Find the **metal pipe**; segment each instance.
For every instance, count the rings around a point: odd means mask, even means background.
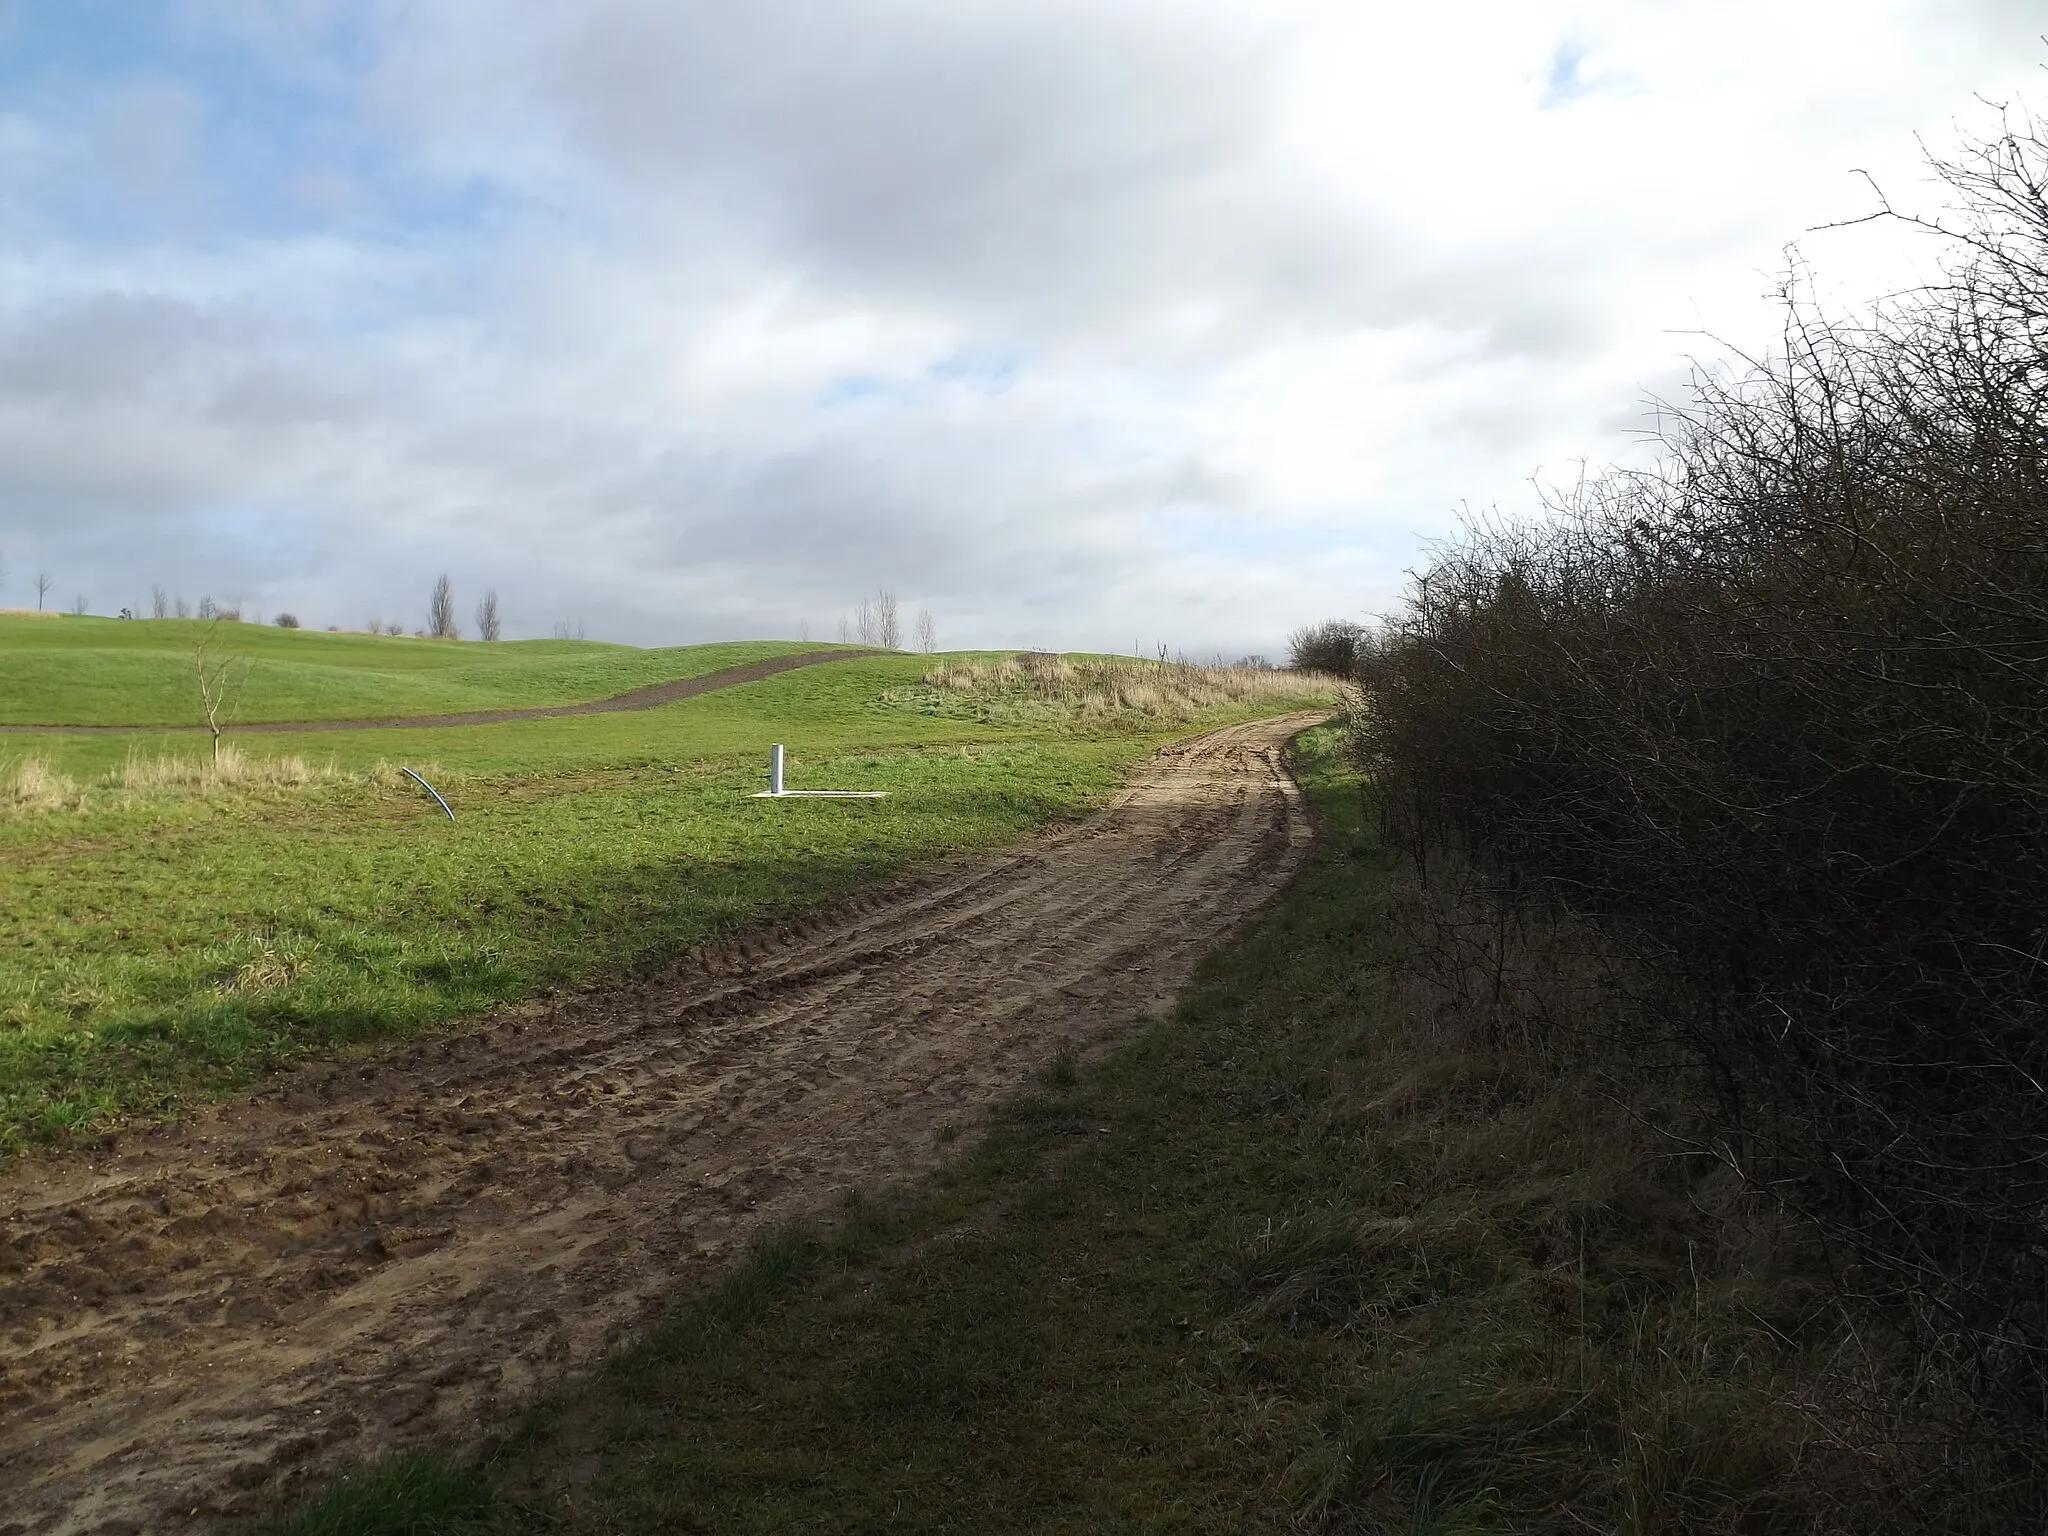
[[[771,746],[770,778],[770,795],[781,797],[784,793],[784,773],[785,751],[783,744],[778,743]]]
[[[451,822],[455,821],[455,814],[440,793],[419,774],[409,767],[401,767],[400,771],[422,786],[439,805]]]

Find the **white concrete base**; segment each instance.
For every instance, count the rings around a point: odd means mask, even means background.
[[[886,798],[889,792],[873,791],[802,790],[771,790],[754,793],[753,798],[787,798],[810,797],[833,798]]]

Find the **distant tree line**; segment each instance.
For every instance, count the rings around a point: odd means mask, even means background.
[[[850,618],[842,615],[837,624],[837,637],[840,644],[854,644],[887,650],[902,649],[903,640],[899,598],[886,587],[862,599]],[[930,610],[921,608],[914,619],[914,643],[920,652],[931,655],[937,648],[936,622]]]

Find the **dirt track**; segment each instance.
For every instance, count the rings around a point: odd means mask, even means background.
[[[805,927],[692,957],[649,983],[518,1011],[360,1065],[300,1070],[260,1096],[130,1138],[101,1158],[34,1161],[0,1177],[0,1533],[198,1529],[338,1460],[433,1435],[466,1436],[541,1379],[592,1358],[638,1320],[657,1293],[713,1264],[758,1230],[935,1162],[942,1127],[959,1127],[1066,1044],[1084,1048],[1116,1037],[1164,1008],[1202,954],[1280,886],[1310,839],[1307,815],[1279,760],[1284,739],[1317,717],[1297,716],[1208,733],[1160,754],[1102,814],[1005,857],[958,868]]]

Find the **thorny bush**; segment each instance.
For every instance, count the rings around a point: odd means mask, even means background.
[[[1718,1105],[1714,1152],[1826,1221],[1840,1246],[1844,1276],[2007,1427],[2048,1416],[2048,604],[2048,144],[2025,122],[1940,167],[1961,219],[1920,225],[1951,241],[1944,280],[1851,321],[1824,315],[1789,282],[1783,348],[1737,372],[1704,370],[1666,427],[1662,467],[1583,482],[1529,526],[1482,522],[1415,577],[1403,611],[1360,643],[1357,743],[1382,789],[1390,831],[1425,862],[1434,848],[1475,852],[1513,884],[1597,919],[1655,971],[1658,1011],[1687,1043]]]

